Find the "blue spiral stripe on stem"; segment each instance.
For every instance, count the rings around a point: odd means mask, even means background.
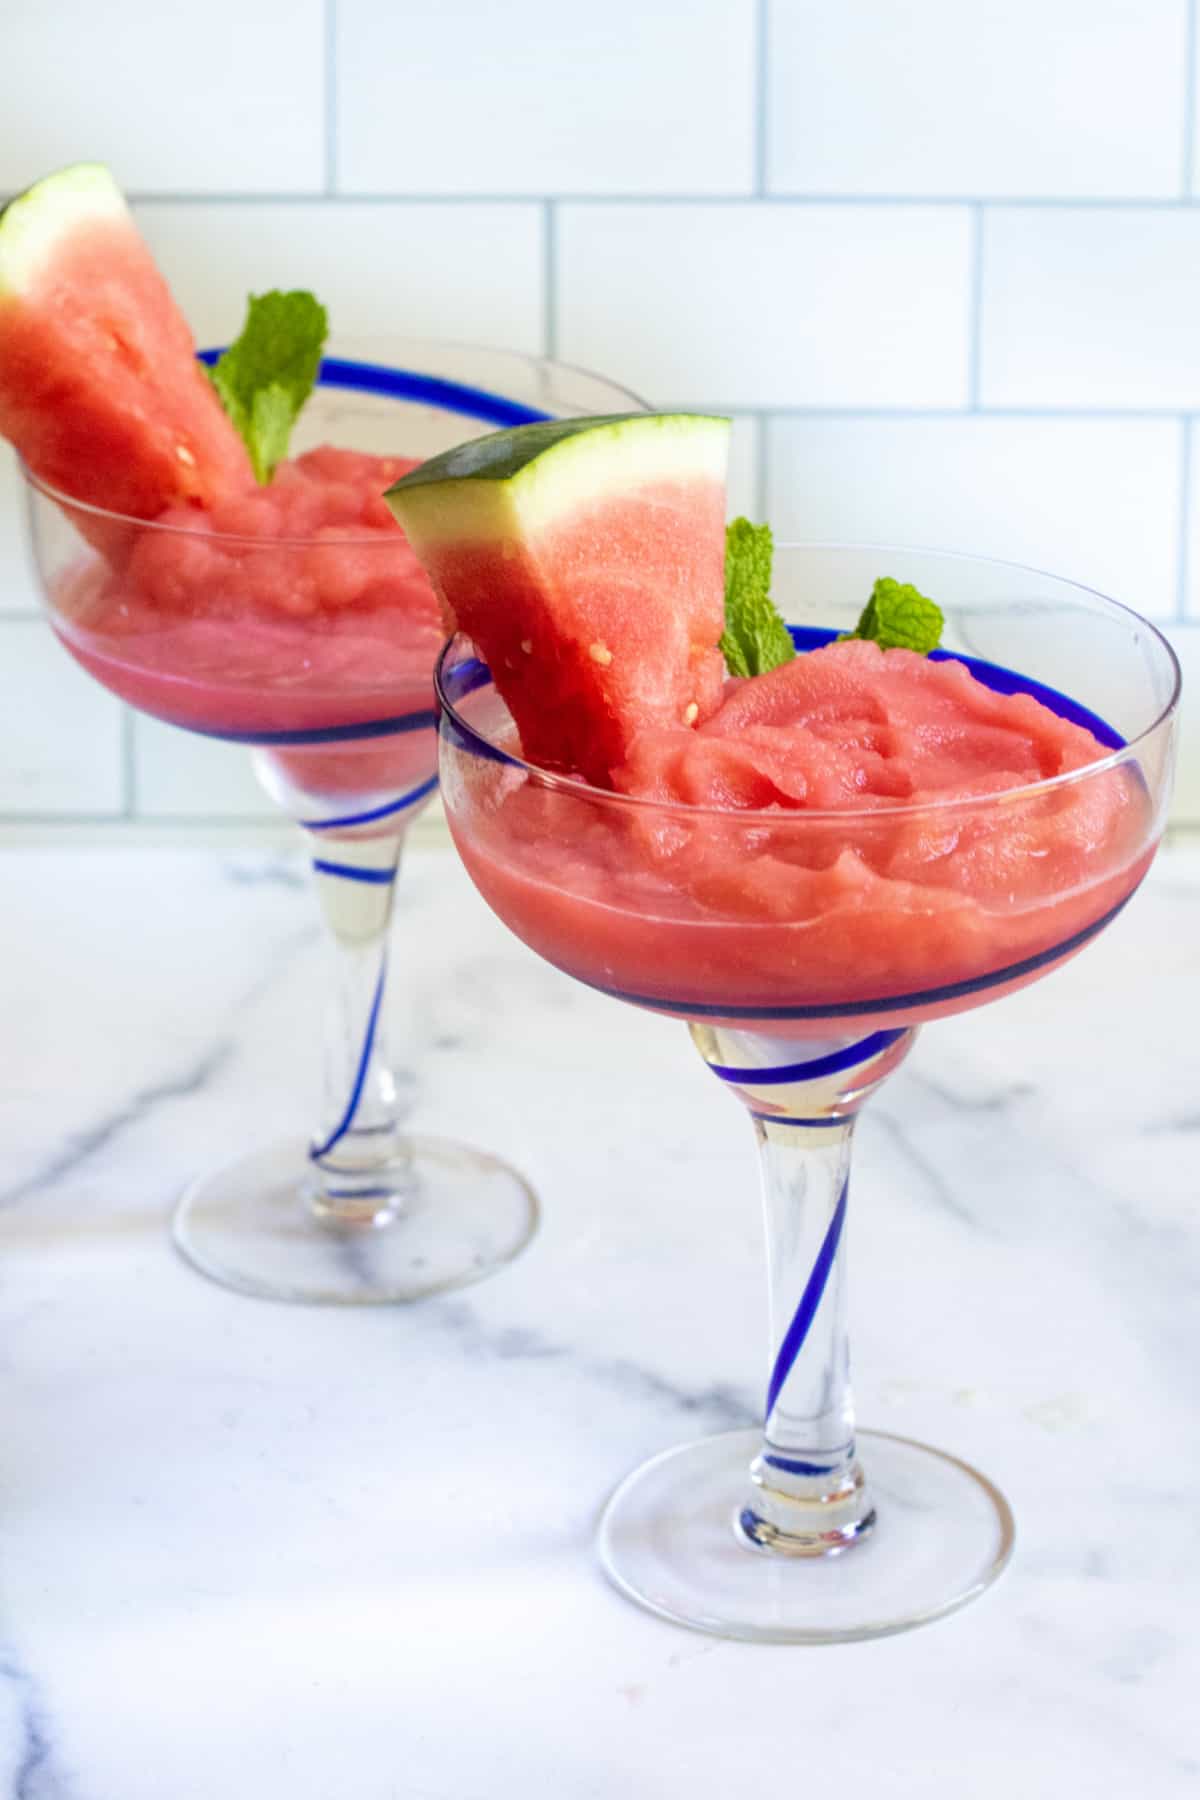
[[[389,885],[395,881],[397,873],[396,868],[370,868],[335,862],[323,859],[315,858],[312,863],[313,870],[319,873],[362,883],[377,885]]]
[[[818,1463],[768,1453],[763,1455],[762,1461],[771,1468],[803,1477],[824,1477],[834,1472],[838,1465],[830,1462]]]
[[[386,977],[387,965],[385,957],[380,969],[372,1001],[363,1045],[350,1097],[342,1118],[324,1143],[312,1146],[309,1152],[310,1160],[319,1161],[346,1135],[349,1130],[361,1099],[376,1035]]]
[[[726,1081],[741,1086],[780,1085],[794,1081],[818,1079],[859,1065],[885,1050],[905,1035],[903,1027],[877,1032],[840,1049],[804,1062],[769,1068],[739,1068],[711,1063],[707,1065],[714,1074]]]
[[[788,1126],[817,1129],[836,1128],[844,1128],[848,1122],[847,1118],[842,1116],[811,1118],[762,1112],[750,1108],[751,1117],[763,1122]]]
[[[402,812],[426,797],[436,789],[439,779],[436,774],[399,799],[353,815],[346,815],[330,819],[298,821],[302,827],[310,831],[327,831],[337,829],[345,829],[375,822]]]
[[[769,1420],[779,1396],[799,1355],[820,1305],[835,1260],[847,1210],[849,1179],[848,1174],[842,1187],[838,1202],[794,1316],[783,1339],[772,1371],[767,1396],[766,1415]]]
[[[392,1186],[384,1186],[339,1188],[327,1186],[323,1187],[323,1197],[332,1200],[348,1199],[353,1200],[376,1199],[390,1199],[395,1197],[396,1189]]]

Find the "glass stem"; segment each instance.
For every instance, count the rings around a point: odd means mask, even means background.
[[[313,838],[312,864],[318,896],[331,939],[333,970],[324,1043],[324,1092],[322,1116],[309,1150],[312,1175],[309,1191],[313,1210],[325,1224],[348,1226],[383,1226],[402,1212],[409,1185],[409,1161],[400,1130],[401,1111],[396,1083],[386,1055],[385,1008],[389,935],[403,834],[333,840]]]
[[[757,1550],[796,1556],[826,1555],[844,1549],[869,1533],[876,1515],[855,1451],[846,1312],[846,1221],[854,1124],[859,1108],[906,1055],[916,1034],[911,1030],[887,1030],[854,1037],[791,1041],[709,1026],[692,1026],[693,1038],[709,1066],[751,1112],[759,1148],[766,1235],[771,1350],[762,1446],[749,1471],[747,1498],[734,1523],[743,1542]]]
[[[786,1548],[794,1539],[832,1548],[865,1534],[875,1519],[856,1457],[846,1318],[846,1240],[844,1228],[848,1201],[853,1121],[822,1120],[810,1126],[777,1123],[756,1116],[766,1232],[771,1356],[762,1447],[750,1470],[757,1491],[739,1517],[740,1530],[759,1547]]]

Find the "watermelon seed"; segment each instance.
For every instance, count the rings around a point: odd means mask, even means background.
[[[698,716],[699,709],[698,702],[692,701],[685,710],[683,717],[684,725],[691,726]]]
[[[175,455],[180,462],[190,467],[196,467],[196,459],[194,455],[186,445],[180,443],[175,446]]]
[[[532,643],[530,639],[526,639],[521,641],[520,647],[523,653],[528,654],[532,654]]]
[[[601,666],[608,666],[613,661],[613,653],[602,643],[597,642],[589,646],[589,655],[591,659]]]

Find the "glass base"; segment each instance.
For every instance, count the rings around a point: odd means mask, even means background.
[[[405,1139],[412,1161],[406,1165],[404,1206],[381,1223],[342,1224],[318,1220],[311,1205],[307,1142],[297,1138],[262,1149],[192,1183],[173,1216],[173,1239],[185,1259],[216,1282],[245,1294],[276,1300],[353,1306],[404,1303],[476,1282],[511,1260],[527,1245],[539,1221],[536,1196],[522,1177],[498,1158],[454,1142],[421,1138]]]
[[[859,1453],[878,1517],[867,1536],[829,1556],[798,1558],[752,1548],[736,1524],[752,1493],[748,1466],[761,1447],[761,1432],[752,1429],[710,1437],[666,1452],[638,1468],[618,1487],[601,1520],[598,1549],[607,1576],[630,1598],[667,1620],[713,1635],[749,1641],[814,1644],[864,1639],[897,1633],[945,1616],[984,1591],[1006,1566],[1015,1540],[1012,1514],[1003,1496],[986,1478],[952,1456],[898,1436],[866,1431],[857,1434]]]

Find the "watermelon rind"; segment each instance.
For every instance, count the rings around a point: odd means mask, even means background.
[[[697,724],[719,705],[726,666],[717,646],[724,620],[724,486],[730,429],[728,418],[696,413],[635,413],[551,421],[495,433],[432,459],[398,481],[384,496],[429,575],[448,628],[471,636],[513,718],[524,754],[537,766],[578,774],[605,788],[641,730]]]
[[[539,532],[576,508],[662,481],[725,480],[731,425],[727,417],[695,413],[632,413],[546,421],[493,433],[440,454],[415,468],[383,496],[417,548],[451,540],[494,539]]]
[[[0,295],[23,294],[59,243],[83,222],[130,217],[125,201],[109,170],[101,164],[85,163],[71,166],[43,178],[8,203],[0,213]]]

